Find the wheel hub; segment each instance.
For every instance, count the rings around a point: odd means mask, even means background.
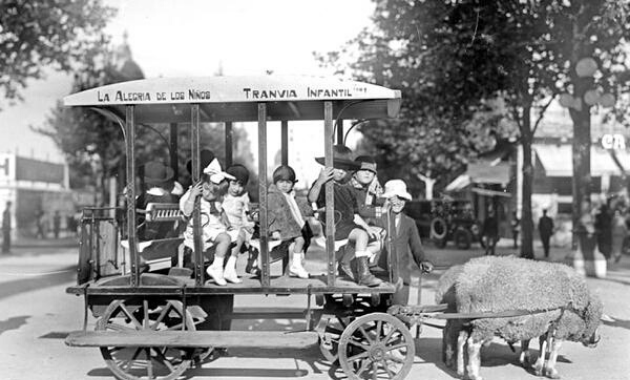
[[[380,345],[378,345],[371,350],[370,355],[373,361],[378,361],[382,360],[385,356],[385,352],[383,347]]]

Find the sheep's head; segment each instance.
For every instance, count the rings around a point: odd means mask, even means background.
[[[585,327],[581,339],[582,344],[588,347],[595,347],[599,341],[600,337],[597,332],[597,329],[599,325],[603,310],[603,305],[600,299],[596,295],[591,293],[589,296],[589,302],[582,315],[582,317],[585,323]]]

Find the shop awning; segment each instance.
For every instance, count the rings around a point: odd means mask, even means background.
[[[572,147],[569,145],[535,145],[534,149],[544,169],[547,176],[556,177],[572,177],[573,173],[572,162]],[[622,175],[621,170],[611,156],[609,151],[592,146],[591,149],[591,176],[614,175]]]
[[[509,183],[510,177],[510,165],[506,163],[500,163],[492,166],[490,162],[480,162],[473,164],[469,164],[466,174],[470,176],[472,183],[489,184],[505,184]]]
[[[462,174],[446,186],[445,191],[458,191],[463,189],[472,183],[485,184],[500,184],[504,185],[508,183],[510,178],[510,165],[505,163],[500,163],[493,166],[490,161],[486,161],[473,164],[469,164],[466,173]]]

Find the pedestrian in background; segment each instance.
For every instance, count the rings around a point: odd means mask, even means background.
[[[495,209],[491,204],[487,210],[487,214],[483,224],[483,233],[485,249],[485,255],[495,255],[495,248],[497,243],[499,239],[499,231],[498,220]]]
[[[621,258],[624,240],[625,240],[628,233],[628,229],[626,223],[626,218],[623,213],[621,209],[617,208],[614,213],[611,225],[612,238],[611,257],[615,263],[619,262]]]
[[[517,215],[517,211],[513,211],[512,219],[511,221],[511,225],[514,243],[513,246],[514,249],[518,248],[518,238],[520,230],[520,220]]]
[[[545,257],[548,258],[550,250],[550,239],[553,234],[554,228],[554,223],[552,219],[547,214],[547,210],[543,208],[543,214],[539,220],[538,227],[539,232],[540,236],[543,246]]]
[[[598,213],[595,218],[595,226],[597,237],[597,245],[600,252],[604,255],[607,261],[611,258],[612,244],[612,217],[609,206],[604,202],[600,207]]]
[[[12,202],[7,201],[5,210],[3,212],[2,222],[3,240],[2,249],[2,253],[10,253],[11,241],[11,208]]]
[[[55,239],[58,239],[59,237],[61,222],[61,218],[60,214],[58,210],[56,210],[53,217],[53,230]]]

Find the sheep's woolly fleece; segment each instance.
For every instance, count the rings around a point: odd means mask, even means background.
[[[456,293],[457,311],[461,313],[482,312],[498,312],[516,310],[533,311],[550,310],[569,305],[575,310],[584,310],[589,302],[589,292],[585,279],[568,266],[560,264],[541,262],[509,256],[505,257],[488,256],[474,259],[465,264],[456,281]]]
[[[455,290],[455,284],[458,277],[463,270],[463,265],[455,265],[450,268],[440,276],[437,287],[435,297],[435,302],[438,304],[448,304],[449,306],[448,312],[453,312],[456,310],[455,305],[456,305]]]

